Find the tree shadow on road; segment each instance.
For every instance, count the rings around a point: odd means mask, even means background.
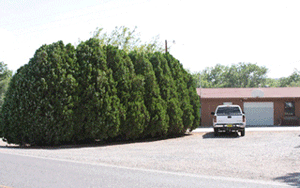
[[[202,136],[204,140],[205,139],[212,139],[216,138],[214,139],[225,138],[223,139],[234,138],[232,139],[236,138],[239,138],[239,134],[235,132],[231,133],[219,133],[219,135],[217,136],[215,136],[214,132],[209,132],[207,133]]]
[[[54,146],[37,146],[23,145],[23,146],[12,144],[0,145],[0,150],[1,148],[10,149],[45,149],[50,150],[69,149],[78,148],[105,147],[109,146],[122,145],[138,143],[156,142],[157,141],[167,140],[176,139],[184,137],[190,136],[193,134],[187,133],[186,134],[174,136],[172,137],[151,137],[142,139],[130,140],[123,140],[119,139],[109,140],[100,140],[90,141],[85,143],[73,144],[65,144]]]
[[[276,181],[280,181],[288,184],[289,185],[294,186],[300,188],[300,172],[295,172],[297,173],[290,173],[284,176],[278,177],[273,179]]]

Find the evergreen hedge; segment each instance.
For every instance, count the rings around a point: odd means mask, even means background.
[[[188,130],[192,130],[199,126],[200,120],[200,103],[192,77],[173,56],[168,53],[164,54],[159,52],[151,53],[133,51],[129,53],[110,45],[104,47],[99,39],[93,38],[79,44],[76,48],[70,44],[64,45],[61,41],[40,47],[28,64],[20,68],[11,80],[1,112],[2,120],[0,126],[1,136],[10,143],[37,145],[57,145],[69,143],[84,143],[98,140],[109,140],[114,139],[131,140],[149,137],[161,137],[182,135]]]

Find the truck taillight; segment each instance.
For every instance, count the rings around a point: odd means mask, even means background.
[[[246,118],[244,114],[243,116],[243,122],[247,121],[246,120]]]
[[[213,122],[216,123],[217,121],[217,117],[215,115],[213,118]]]

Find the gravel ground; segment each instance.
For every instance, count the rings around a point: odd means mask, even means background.
[[[20,148],[12,146],[7,147],[6,143],[0,142],[0,152],[50,158],[83,162],[107,164],[130,167],[190,173],[213,176],[234,177],[249,179],[260,180],[282,181],[293,185],[300,186],[300,131],[246,132],[246,137],[240,137],[235,134],[225,134],[215,138],[212,132],[207,132],[203,133],[199,132],[193,133],[183,137],[156,141],[120,144],[80,147],[50,148]]]

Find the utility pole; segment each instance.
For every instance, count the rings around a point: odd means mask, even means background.
[[[200,102],[201,100],[201,88],[202,90],[201,82],[201,72],[199,72],[199,76],[200,90]]]
[[[168,47],[167,40],[165,40],[165,53],[169,52],[168,51]],[[174,39],[172,42],[174,44],[176,44]]]
[[[165,53],[167,53],[167,40],[165,40]]]

